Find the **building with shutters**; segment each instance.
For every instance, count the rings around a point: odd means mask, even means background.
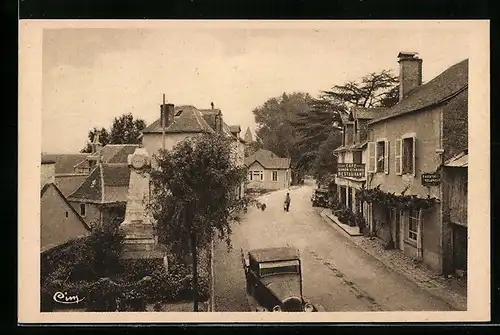
[[[468,60],[462,61],[452,66],[430,81],[422,85],[422,61],[416,53],[402,52],[398,54],[400,69],[400,101],[382,116],[368,122],[366,169],[366,188],[378,188],[386,194],[409,195],[424,199],[429,197],[437,199],[437,203],[428,209],[403,209],[396,207],[390,208],[382,201],[372,201],[367,205],[368,215],[368,222],[371,232],[407,255],[419,260],[435,272],[449,274],[453,269],[453,263],[450,259],[453,247],[453,231],[449,213],[450,201],[445,195],[451,183],[463,183],[463,178],[443,180],[444,163],[468,147]],[[462,201],[456,201],[457,206],[466,207],[467,203],[462,196]],[[461,237],[460,244],[465,241]]]
[[[367,142],[368,130],[367,126],[369,121],[373,119],[384,115],[386,109],[382,108],[370,108],[354,107],[349,112],[349,117],[343,117],[343,131],[342,145],[333,151],[337,156],[337,172],[335,176],[335,182],[340,204],[355,213],[361,213],[366,218],[366,210],[359,201],[357,195],[361,188],[365,186],[366,180]]]

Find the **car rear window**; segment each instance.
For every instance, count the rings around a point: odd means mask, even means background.
[[[292,261],[269,262],[261,263],[259,264],[260,272],[261,277],[262,276],[278,274],[289,273],[299,274],[299,260],[294,260]]]

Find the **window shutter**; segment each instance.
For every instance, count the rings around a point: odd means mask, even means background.
[[[395,144],[395,172],[397,175],[401,175],[402,173],[402,140],[400,139],[396,139]]]
[[[387,141],[384,141],[384,170],[385,174],[389,174],[389,141],[385,140]]]
[[[415,166],[416,160],[416,137],[414,136],[412,137],[413,153],[413,158],[412,156],[413,162],[413,169],[412,173],[414,177],[416,174],[416,164]]]
[[[368,171],[369,173],[373,173],[376,172],[376,146],[375,142],[369,142],[368,145]]]

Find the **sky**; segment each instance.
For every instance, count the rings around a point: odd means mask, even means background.
[[[193,105],[200,109],[209,108],[211,102],[221,109],[227,124],[241,126],[243,135],[247,127],[255,127],[252,110],[271,98],[286,92],[307,92],[314,96],[335,85],[358,79],[369,73],[389,69],[398,74],[397,54],[401,51],[416,51],[423,60],[423,81],[428,81],[452,65],[469,57],[469,40],[464,37],[465,32],[455,29],[429,29],[424,23],[417,28],[397,29],[396,25],[381,29],[329,27],[299,26],[292,23],[271,28],[257,23],[250,26],[180,26],[170,25],[164,28],[78,28],[44,29],[42,52],[42,151],[56,153],[78,152],[86,143],[88,130],[95,126],[109,128],[114,118],[129,112],[149,124],[159,118],[163,93],[168,102],[178,105]]]

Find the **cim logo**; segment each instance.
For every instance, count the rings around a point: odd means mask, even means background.
[[[80,299],[78,295],[68,295],[67,292],[61,292],[57,291],[53,296],[53,300],[56,302],[63,304],[77,304],[83,301],[85,298]]]

